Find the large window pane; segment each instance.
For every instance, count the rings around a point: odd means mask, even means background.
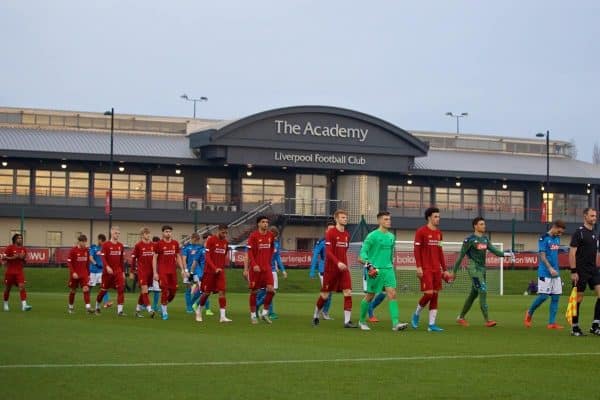
[[[11,169],[0,169],[0,202],[5,203],[9,203],[24,204],[29,203],[30,185],[30,174],[29,170]]]
[[[525,212],[524,207],[524,199],[525,193],[522,191],[498,190],[487,189],[483,191],[483,206],[484,216],[489,219],[509,220],[513,219],[521,221],[524,220]]]
[[[152,208],[180,209],[184,208],[183,177],[179,176],[161,176],[157,175],[151,177],[151,204]],[[132,180],[133,191],[138,194],[140,193],[139,187],[145,187],[145,178],[143,185],[140,179],[136,177],[136,178]]]
[[[388,193],[388,199],[387,208],[394,216],[409,216],[414,217],[422,215],[425,209],[430,206],[430,187],[407,185],[388,185],[387,189]]]

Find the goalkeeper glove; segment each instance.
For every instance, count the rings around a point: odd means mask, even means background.
[[[364,266],[367,268],[367,272],[369,276],[369,277],[374,278],[378,275],[378,269],[374,267],[371,263],[368,263]]]

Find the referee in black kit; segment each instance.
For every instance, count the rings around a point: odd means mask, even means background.
[[[591,208],[586,208],[583,213],[584,223],[573,233],[570,244],[569,259],[571,274],[571,279],[577,288],[577,315],[572,317],[572,336],[585,336],[579,325],[579,312],[584,293],[586,286],[595,291],[597,297],[594,312],[594,318],[589,332],[600,337],[600,273],[596,265],[596,261],[598,250],[598,236],[594,229],[595,224],[597,220],[597,213],[595,209]]]

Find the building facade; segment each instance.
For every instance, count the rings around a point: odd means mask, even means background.
[[[234,121],[201,120],[116,114],[113,122],[114,162],[110,163],[111,118],[99,113],[0,108],[0,236],[4,242],[23,226],[27,246],[71,246],[80,232],[93,237],[107,230],[106,202],[112,175],[113,224],[121,226],[123,241],[130,245],[137,240],[140,226],[148,226],[156,233],[164,223],[172,224],[180,238],[188,235],[195,228],[243,220],[247,214],[263,208],[282,229],[283,246],[288,249],[309,249],[322,232],[327,217],[339,207],[349,211],[351,225],[363,219],[372,225],[379,210],[387,209],[393,213],[393,227],[399,240],[411,240],[415,228],[423,223],[423,211],[432,204],[441,208],[446,241],[459,241],[471,230],[470,221],[478,215],[485,216],[492,239],[520,249],[535,249],[538,234],[545,229],[545,222],[559,217],[568,221],[573,230],[581,220],[582,209],[599,204],[600,167],[573,159],[569,142],[552,141],[547,148],[545,140],[427,132],[409,132],[375,117],[351,110],[321,106],[299,106],[266,111]],[[545,180],[547,155],[550,162],[549,182]],[[241,230],[235,241],[245,239]]]

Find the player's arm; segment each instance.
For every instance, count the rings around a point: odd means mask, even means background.
[[[371,252],[373,245],[373,235],[367,235],[359,253],[359,257],[358,260],[365,265],[366,271],[369,276],[373,277],[377,276],[378,272],[377,267],[370,263],[370,258]]]
[[[339,268],[341,263],[342,266],[346,264],[344,264],[336,257],[335,252],[335,247],[337,243],[337,241],[334,236],[333,233],[327,232],[325,241],[326,257],[327,258],[333,261],[333,264],[338,266]]]
[[[576,261],[576,255],[578,247],[582,244],[582,235],[580,230],[578,230],[573,233],[571,239],[569,251],[569,263],[571,275],[571,279],[574,285],[577,285],[579,276],[578,275],[576,267],[577,266]]]
[[[492,253],[498,257],[503,257],[507,256],[509,257],[513,255],[512,252],[509,251],[505,252],[502,251],[496,247],[490,242],[488,242],[488,244],[487,249],[492,252]]]
[[[152,261],[153,275],[153,279],[157,281],[159,280],[157,265],[158,253],[157,255],[156,249],[153,255]]]
[[[423,248],[425,244],[424,241],[424,236],[420,229],[416,231],[414,241],[414,252],[416,267],[416,274],[420,279],[423,275]]]
[[[310,269],[309,272],[309,277],[311,278],[315,278],[319,262],[319,258],[323,249],[322,243],[324,242],[319,241],[314,247],[312,256]]]
[[[4,259],[7,260],[13,260],[19,258],[19,257],[14,250],[14,248],[9,247],[5,250]]]
[[[281,258],[281,250],[279,244],[274,250],[273,259],[276,269],[282,272],[285,279],[286,277],[287,279],[287,273],[284,265]]]
[[[69,269],[69,273],[72,278],[75,279],[79,279],[75,270],[75,265],[74,265],[77,258],[77,256],[75,253],[74,249],[71,249],[68,256],[67,263]]]
[[[259,272],[260,268],[257,262],[256,258],[258,251],[258,245],[255,234],[251,234],[248,240],[247,249],[247,255],[250,269],[251,267],[254,272]]]
[[[471,240],[469,239],[465,239],[462,244],[460,253],[453,267],[453,271],[452,272],[454,276],[460,267],[461,263],[471,246]]]
[[[107,273],[111,275],[113,274],[113,270],[109,263],[108,262],[104,249],[102,247],[101,258],[103,262],[103,265]]]

